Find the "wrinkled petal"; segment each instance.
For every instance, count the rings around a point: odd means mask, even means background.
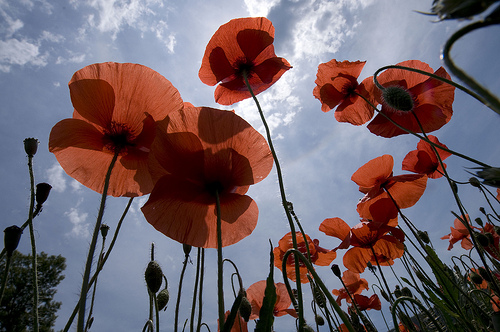
[[[392,174],[393,165],[394,163],[392,155],[384,155],[371,160],[361,167],[352,175],[351,180],[360,186],[360,191],[366,193],[371,189],[375,187],[379,186],[389,178]]]

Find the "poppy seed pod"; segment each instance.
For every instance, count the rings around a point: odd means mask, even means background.
[[[480,181],[476,178],[475,177],[471,177],[469,180],[469,183],[474,187],[475,187],[479,188],[481,185]]]
[[[398,86],[389,86],[382,91],[382,97],[385,103],[392,108],[398,110],[402,111],[407,112],[412,110],[414,105],[412,96],[407,90],[402,87]]]
[[[319,315],[316,315],[315,318],[316,324],[319,326],[323,326],[325,323],[325,321],[323,317]]]
[[[394,291],[395,292],[393,292],[397,299],[398,298],[400,297],[403,296],[403,294],[399,286],[397,284],[396,287]]]
[[[187,244],[183,244],[183,249],[185,256],[188,256],[190,254],[192,247],[192,246]]]
[[[6,251],[7,257],[11,257],[13,253],[16,249],[19,243],[21,236],[23,232],[21,228],[15,225],[5,228],[4,233],[4,247]]]
[[[32,157],[36,154],[39,142],[36,138],[26,138],[24,141],[24,146],[26,154],[30,157]]]
[[[50,191],[52,188],[51,184],[45,183],[38,183],[36,186],[36,192],[35,196],[37,204],[42,205],[48,198]]]
[[[158,310],[160,311],[165,308],[166,310],[166,307],[169,301],[169,296],[170,298],[169,292],[167,288],[165,288],[158,293],[157,298],[158,306]]]
[[[111,228],[108,225],[104,224],[102,224],[100,228],[100,231],[103,238],[106,238],[109,230]]]
[[[145,271],[145,278],[148,288],[152,293],[157,293],[161,286],[163,274],[161,268],[157,262],[155,261],[150,261]]]

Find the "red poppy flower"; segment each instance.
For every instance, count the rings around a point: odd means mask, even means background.
[[[405,170],[420,174],[425,174],[430,178],[436,179],[443,176],[443,171],[437,157],[430,144],[422,140],[421,139],[417,145],[417,150],[412,151],[407,154],[402,163],[402,169]],[[452,154],[448,152],[437,148],[436,149],[442,161]],[[430,141],[440,146],[447,148],[446,145],[439,142],[438,138],[432,135],[427,135]],[[446,164],[443,164],[446,169]]]
[[[345,267],[355,273],[362,273],[365,269],[369,261],[374,265],[378,264],[387,266],[394,264],[393,260],[402,256],[404,252],[404,246],[402,243],[404,240],[404,235],[402,231],[397,228],[378,223],[363,221],[355,226],[351,229],[341,218],[330,218],[324,220],[320,225],[319,230],[323,232],[327,235],[337,237],[343,241],[336,249],[346,249],[352,246],[343,256],[343,262]],[[392,235],[388,234],[390,231]]]
[[[359,191],[366,194],[357,206],[357,210],[361,217],[365,219],[372,219],[370,211],[370,206],[380,199],[392,197],[400,209],[411,207],[420,199],[426,188],[427,178],[424,174],[413,174],[393,176],[393,166],[394,162],[392,156],[388,155],[383,155],[372,160],[362,166],[352,175],[351,179],[359,185]]]
[[[336,257],[335,251],[325,249],[319,246],[319,240],[315,239],[311,240],[307,234],[306,236],[312,263],[319,266],[328,266]],[[273,250],[274,256],[274,265],[281,270],[282,268],[283,256],[288,250],[293,248],[292,235],[290,231],[279,241],[278,246]],[[287,277],[293,281],[296,281],[294,259],[293,254],[290,254],[286,262],[287,268]],[[297,244],[298,250],[307,257],[307,249],[302,233],[296,231]],[[305,265],[299,259],[300,281],[302,283],[308,283],[307,272],[308,271]]]
[[[49,140],[49,148],[67,174],[92,190],[102,193],[107,170],[115,153],[120,154],[111,174],[108,194],[114,196],[138,196],[149,193],[154,186],[147,167],[148,152],[155,136],[156,121],[163,120],[169,113],[183,108],[183,102],[178,92],[168,80],[150,68],[137,64],[108,62],[88,66],[76,72],[69,83],[70,94],[74,109],[73,118],[60,121],[52,129]]]
[[[282,316],[288,314],[296,318],[298,317],[294,309],[288,309],[292,303],[286,287],[284,283],[275,283],[277,299],[274,306],[273,315],[277,317]],[[263,301],[265,293],[266,285],[266,280],[262,280],[253,284],[246,290],[248,299],[252,306],[252,312],[249,319],[253,320],[259,318],[259,313],[262,306]]]
[[[341,300],[345,299],[350,301],[349,294],[353,295],[356,294],[360,294],[364,290],[369,290],[367,279],[361,279],[359,273],[353,272],[349,270],[343,271],[342,280],[345,284],[345,288],[338,289],[333,289],[332,293],[337,296],[336,300],[337,304],[341,305]]]
[[[213,86],[220,82],[215,91],[214,96],[217,103],[224,105],[230,105],[251,97],[243,78],[243,72],[247,73],[248,81],[255,95],[265,90],[275,83],[288,69],[292,68],[286,60],[275,55],[273,43],[274,39],[274,28],[271,21],[263,17],[251,17],[234,19],[221,26],[212,37],[207,46],[199,73],[199,77],[203,83]]]
[[[377,294],[373,294],[373,295],[369,297],[362,295],[358,294],[354,294],[353,297],[359,310],[361,310],[361,311],[374,309],[377,310],[381,310],[381,302]]]
[[[422,132],[419,127],[412,112],[417,116],[425,132],[428,133],[437,130],[450,121],[453,112],[452,107],[454,96],[454,87],[443,82],[417,73],[399,69],[387,69],[376,78],[383,87],[397,86],[408,92],[412,98],[413,104],[411,111],[404,111],[393,109],[384,102],[381,91],[374,89],[374,97],[378,104],[382,104],[381,112],[403,127],[414,132]],[[367,127],[374,134],[388,138],[408,133],[407,132],[395,126],[381,114],[377,114]],[[433,73],[432,67],[418,60],[408,60],[397,64],[399,65],[409,67]],[[450,80],[450,77],[443,67],[440,67],[434,74]]]
[[[355,125],[360,125],[366,123],[373,117],[374,109],[357,94],[363,95],[371,101],[371,95],[364,86],[370,86],[369,90],[373,90],[373,80],[371,76],[358,85],[357,79],[366,62],[367,61],[359,61],[351,62],[347,61],[339,62],[334,59],[326,63],[323,63],[318,66],[317,78],[315,82],[318,85],[313,89],[313,94],[322,104],[322,111],[327,112],[337,107],[334,114],[338,122],[348,122]]]
[[[490,223],[486,223],[482,229],[480,231],[488,237],[489,241],[489,245],[487,246],[483,246],[486,252],[487,252],[495,259],[500,261],[500,235],[498,235],[495,229],[495,226]]]
[[[212,248],[217,247],[217,219],[215,189],[219,193],[222,224],[222,245],[226,246],[236,243],[250,234],[256,226],[258,215],[257,205],[246,193],[250,185],[259,182],[269,174],[273,163],[271,154],[265,138],[240,117],[231,112],[201,107],[199,108],[188,108],[171,114],[158,124],[157,136],[152,146],[150,168],[153,179],[158,179],[148,201],[142,208],[145,217],[158,231],[179,242],[197,247]]]
[[[468,250],[472,249],[473,245],[470,239],[470,234],[468,230],[464,224],[457,217],[454,221],[454,228],[450,226],[451,233],[440,238],[443,239],[449,239],[449,245],[448,250],[452,249],[455,243],[461,240],[461,245],[464,249]],[[466,219],[470,226],[470,220],[467,214],[465,219]]]
[[[247,322],[241,317],[239,313],[237,313],[232,327],[230,331],[231,332],[248,332]],[[226,311],[225,316],[226,321],[230,313],[230,311]],[[220,331],[220,327],[218,322],[218,331]],[[219,322],[219,320],[216,321]]]

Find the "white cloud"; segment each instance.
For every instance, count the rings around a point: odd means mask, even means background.
[[[81,63],[85,61],[86,55],[87,54],[75,54],[69,50],[70,56],[67,58],[60,56],[58,56],[55,63],[57,64],[74,63]]]
[[[0,40],[0,63],[5,70],[2,71],[9,72],[11,65],[24,65],[29,64],[37,66],[43,66],[47,65],[48,53],[40,54],[39,46],[24,40],[21,41],[16,39],[9,39],[5,41]]]
[[[89,213],[80,212],[77,208],[70,208],[70,210],[65,213],[69,220],[73,225],[72,230],[66,234],[67,236],[87,238],[90,234],[89,229],[89,223],[85,223]]]
[[[53,86],[57,88],[61,86],[60,82],[53,82]]]
[[[71,188],[72,186],[73,192],[80,191],[83,187],[83,185],[82,185],[77,181],[73,179],[70,184]]]
[[[42,33],[41,38],[40,36],[39,41],[42,41],[46,40],[51,42],[58,43],[63,42],[65,39],[62,35],[58,34],[54,34],[48,31],[44,30]]]
[[[61,166],[57,163],[56,162],[53,166],[46,171],[49,183],[52,185],[52,189],[58,192],[63,192],[66,188],[66,181],[64,173],[64,171]]]
[[[250,15],[255,17],[260,16],[267,16],[271,8],[278,4],[281,0],[244,0],[244,2]]]
[[[158,39],[164,44],[167,49],[169,53],[173,54],[174,52],[174,48],[176,44],[175,34],[171,33],[170,33],[166,37],[166,33],[168,29],[168,25],[167,24],[164,20],[160,20],[154,27],[151,27],[151,31],[155,33],[157,39]]]

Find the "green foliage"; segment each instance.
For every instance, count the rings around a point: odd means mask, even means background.
[[[0,305],[0,331],[15,332],[21,332],[33,330],[32,314],[33,304],[33,293],[31,264],[32,260],[31,255],[23,255],[16,250],[12,256],[10,269],[6,288],[4,296]],[[48,256],[46,253],[42,252],[37,255],[38,263],[39,310],[39,322],[40,332],[50,332],[55,323],[57,310],[61,307],[61,302],[52,301],[56,292],[55,287],[65,278],[62,273],[66,267],[65,263],[66,259],[60,255],[56,256]],[[5,260],[0,261],[0,276],[5,269]]]
[[[259,313],[259,319],[257,322],[255,330],[257,332],[263,332],[272,331],[272,327],[274,322],[274,307],[277,299],[276,290],[273,273],[274,269],[274,258],[273,251],[271,245],[270,258],[270,271],[266,283],[265,295],[264,297],[262,306]]]

